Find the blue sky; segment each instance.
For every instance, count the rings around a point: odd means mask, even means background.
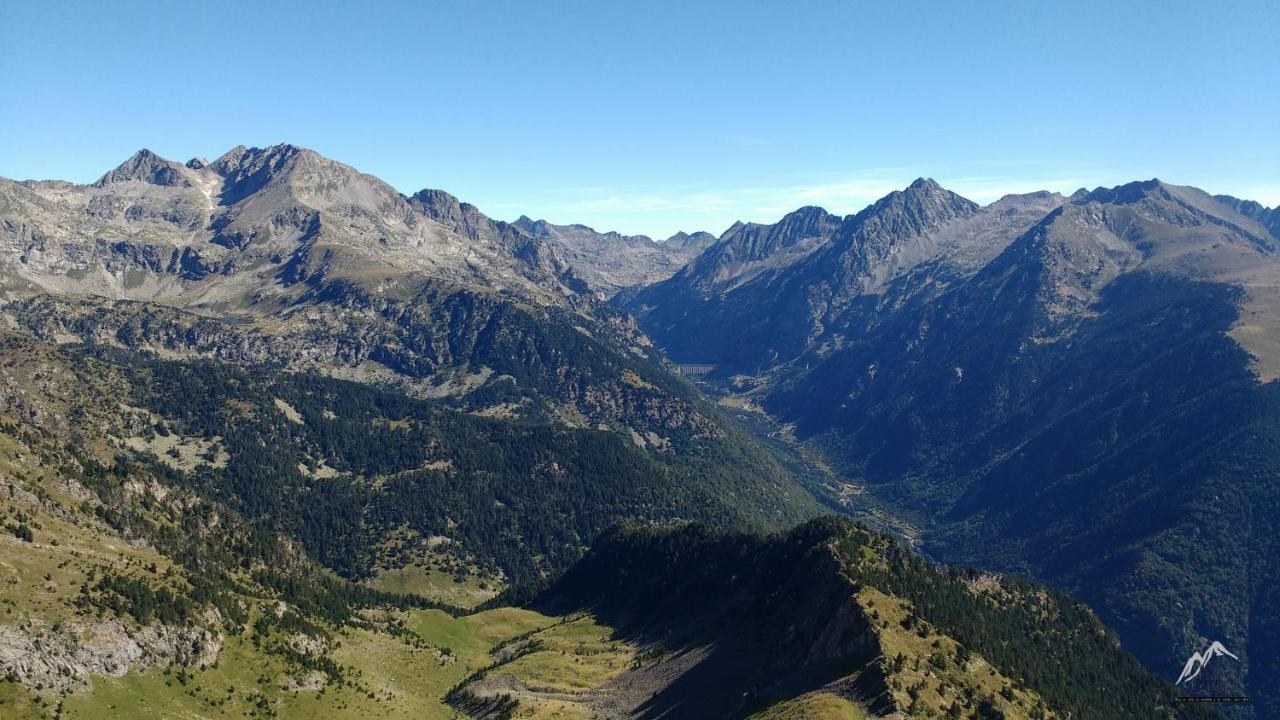
[[[849,213],[918,176],[928,176],[982,203],[1008,192],[1106,185],[1153,177],[1280,205],[1280,2],[787,2],[639,2],[269,3],[93,3],[0,1],[0,176],[91,181],[143,146],[170,158],[215,157],[234,145],[301,144],[381,177],[406,193],[426,187],[444,188],[501,220],[525,215],[663,237],[679,229],[721,231],[735,219],[769,221],[805,203]]]

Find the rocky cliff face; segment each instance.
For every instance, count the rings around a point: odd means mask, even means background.
[[[63,693],[81,689],[89,684],[94,676],[121,677],[129,672],[174,665],[196,668],[209,667],[217,661],[222,644],[222,636],[199,626],[174,626],[154,624],[131,628],[119,619],[95,623],[71,621],[49,626],[39,621],[33,621],[24,626],[0,625],[0,675],[11,678],[24,685]]]

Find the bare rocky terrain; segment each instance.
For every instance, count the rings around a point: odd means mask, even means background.
[[[176,664],[201,669],[216,663],[222,642],[222,637],[201,626],[169,626],[157,623],[131,629],[118,619],[90,624],[73,621],[50,627],[34,622],[22,627],[0,625],[0,672],[22,684],[65,692],[88,686],[94,676],[123,677],[127,672]]]

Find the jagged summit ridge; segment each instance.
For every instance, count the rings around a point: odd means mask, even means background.
[[[144,148],[89,187],[51,183],[7,183],[0,192],[13,197],[10,233],[58,241],[60,250],[11,269],[23,285],[117,297],[191,295],[191,284],[216,277],[244,279],[246,271],[257,276],[252,282],[221,282],[216,290],[196,293],[207,300],[227,303],[230,295],[257,294],[277,292],[269,286],[327,277],[368,278],[372,266],[386,267],[391,278],[412,275],[483,285],[491,291],[538,297],[540,303],[585,294],[604,299],[623,288],[652,282],[670,275],[715,240],[707,233],[685,234],[660,243],[646,237],[599,232],[582,225],[560,225],[524,218],[510,224],[490,219],[477,208],[445,192],[427,189],[406,197],[381,180],[307,148],[285,143],[263,147],[234,146],[211,162],[197,157],[181,165]],[[130,246],[130,254],[163,258],[178,253],[174,261],[149,261],[141,287],[128,287],[120,275],[134,261],[102,256],[100,239]],[[275,273],[270,266],[284,264],[288,271]],[[325,247],[323,256],[310,250]]]
[[[708,233],[679,234],[662,243],[642,235],[629,236],[614,231],[600,232],[582,224],[560,225],[522,215],[510,223],[489,218],[473,205],[463,202],[443,191],[423,190],[409,200],[426,215],[465,234],[477,233],[504,238],[503,243],[513,247],[541,247],[544,253],[552,254],[586,284],[588,290],[600,298],[606,298],[625,288],[646,284],[668,277],[716,239]]]
[[[734,359],[745,370],[794,358],[811,348],[832,347],[844,342],[846,325],[861,323],[850,311],[860,300],[885,293],[896,282],[917,292],[974,275],[1040,222],[1047,226],[1023,241],[1057,284],[1045,283],[1042,297],[1056,318],[1086,309],[1112,279],[1139,268],[1201,279],[1228,279],[1275,287],[1280,274],[1271,260],[1279,246],[1265,225],[1275,216],[1265,208],[1219,201],[1197,189],[1152,180],[1076,193],[1070,199],[1049,191],[1008,196],[983,207],[923,177],[849,216],[839,219],[818,208],[799,208],[772,225],[737,223],[674,277],[619,300],[675,356],[706,361]]]
[[[0,278],[8,287],[59,293],[78,293],[115,299],[164,300],[179,306],[217,306],[259,312],[265,299],[284,303],[331,283],[350,283],[383,293],[410,294],[425,283],[441,281],[546,304],[572,304],[582,288],[541,252],[518,253],[512,245],[475,241],[415,208],[412,202],[380,179],[296,145],[282,144],[262,148],[235,146],[210,163],[178,164],[147,150],[140,151],[92,185],[3,182],[0,191],[8,198],[0,240],[19,261],[0,264]]]
[[[93,186],[101,188],[115,183],[138,181],[160,186],[190,186],[191,182],[184,170],[184,166],[165,159],[145,148],[140,150],[114,169],[102,176]]]
[[[1234,209],[1240,214],[1257,222],[1266,228],[1274,238],[1280,238],[1280,207],[1269,208],[1256,201],[1239,199],[1228,195],[1215,195],[1214,199]]]
[[[875,230],[901,235],[922,233],[952,220],[973,215],[981,208],[976,203],[944,188],[931,179],[919,178],[904,190],[892,192],[866,209],[854,215],[850,222],[860,227],[874,223],[880,227]]]

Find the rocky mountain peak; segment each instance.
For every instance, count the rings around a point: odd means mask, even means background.
[[[1215,195],[1214,199],[1219,202],[1225,204],[1241,214],[1256,219],[1265,216],[1273,211],[1255,200],[1244,200],[1228,195]]]
[[[742,284],[764,272],[769,272],[796,262],[827,242],[841,225],[841,219],[816,206],[806,206],[789,213],[774,224],[736,222],[673,278],[673,282],[688,283],[703,293],[711,292],[712,287],[722,291]]]
[[[245,145],[237,145],[220,156],[211,163],[211,167],[216,171],[220,172],[224,172],[226,168],[230,168],[238,165],[249,150]]]
[[[223,193],[223,204],[233,204],[259,191],[269,183],[273,177],[281,173],[288,158],[282,153],[271,152],[274,149],[249,148],[239,145],[223,154],[208,167],[225,178]]]
[[[1161,223],[1193,234],[1202,239],[1223,231],[1228,245],[1244,244],[1269,255],[1280,251],[1280,244],[1274,236],[1274,219],[1245,204],[1226,202],[1194,187],[1167,184],[1155,178],[1109,188],[1099,188],[1074,201],[1076,205],[1102,207],[1121,217],[1133,216],[1148,222]],[[1221,253],[1213,253],[1215,263]],[[1163,241],[1157,245],[1169,245]]]
[[[455,196],[445,191],[436,189],[422,189],[410,197],[410,202],[421,209],[432,217],[446,217],[460,215],[464,204]]]
[[[446,191],[435,189],[424,189],[410,197],[409,204],[433,220],[466,237],[494,242],[508,246],[517,241],[511,237],[510,226],[494,221],[486,216],[475,206],[461,201],[456,197]]]
[[[958,216],[971,214],[977,210],[979,206],[971,201],[945,188],[931,178],[918,178],[901,191],[901,196],[905,204],[923,207],[929,206],[948,207],[954,208],[954,214]],[[892,192],[889,197],[893,196]]]
[[[1106,188],[1097,188],[1055,209],[1010,245],[985,271],[993,277],[1004,277],[1016,271],[1038,279],[1034,282],[1051,335],[1062,333],[1087,316],[1087,309],[1099,300],[1105,286],[1136,269],[1189,280],[1232,281],[1248,276],[1253,283],[1270,284],[1278,270],[1274,261],[1277,243],[1259,223],[1196,188],[1172,185],[1153,179]]]
[[[1099,187],[1074,201],[1079,202],[1096,202],[1118,204],[1130,204],[1154,197],[1167,199],[1171,196],[1166,185],[1158,179],[1154,178],[1146,181],[1136,181],[1110,188]]]
[[[582,224],[560,225],[522,215],[512,222],[497,221],[486,216],[476,207],[440,190],[423,190],[409,199],[409,203],[428,217],[467,237],[489,241],[526,262],[539,263],[546,260],[550,269],[579,293],[587,287],[604,298],[622,289],[668,277],[715,240],[705,232],[689,237],[685,241],[672,244],[656,242],[644,235],[624,235],[615,231],[601,232]]]
[[[285,168],[290,162],[300,157],[323,159],[313,151],[288,144],[280,144],[264,148],[237,146],[218,158],[211,166],[216,172],[225,176],[240,173],[254,173],[263,169],[268,169],[277,172]]]
[[[599,231],[589,226],[577,223],[565,225],[557,225],[544,220],[534,220],[523,214],[512,225],[532,235],[543,238],[555,238],[567,241],[580,243],[584,241],[593,244],[603,241],[610,243],[644,244],[653,242],[651,238],[643,235],[625,235],[617,231]]]
[[[907,191],[924,191],[931,192],[944,190],[941,185],[931,178],[919,177],[909,185]]]
[[[916,240],[954,221],[975,215],[982,209],[975,203],[942,187],[933,180],[920,178],[903,190],[890,193],[859,213],[845,218],[834,239],[826,260],[819,258],[815,262],[835,262],[860,274],[872,272],[874,266],[906,244],[916,246],[911,254],[918,255],[912,263],[937,250],[928,243],[922,246]]]
[[[790,212],[773,225],[753,223],[736,223],[722,235],[717,245],[725,259],[736,263],[760,261],[793,247],[818,239],[827,239],[840,225],[841,219],[816,206],[806,206]]]
[[[705,248],[715,242],[716,238],[710,233],[703,231],[699,231],[692,233],[688,233],[680,231],[663,241],[663,244],[671,247],[675,247],[697,245]]]
[[[878,220],[889,226],[896,233],[919,233],[952,220],[975,214],[980,208],[976,203],[946,189],[931,179],[919,178],[904,190],[891,193],[851,218],[852,223],[860,224]]]
[[[257,196],[272,205],[299,206],[310,209],[334,209],[343,214],[366,213],[396,223],[411,221],[412,212],[406,199],[392,187],[374,176],[364,174],[350,166],[323,156],[312,150],[289,144],[281,144],[263,148],[238,146],[229,151],[208,167],[224,178],[220,199],[221,205],[233,205],[252,196]]]
[[[834,221],[838,222],[840,218],[828,212],[823,208],[816,206],[804,206],[786,215],[779,221],[778,225],[787,228],[792,228],[804,232],[812,232],[820,229],[823,225]]]
[[[237,183],[250,178],[256,178],[263,181],[278,177],[309,175],[347,176],[352,179],[362,176],[357,170],[337,161],[327,158],[312,150],[289,144],[279,144],[263,148],[238,146],[229,151],[207,166],[227,179],[229,183]]]
[[[548,228],[548,223],[544,220],[534,220],[526,215],[522,215],[512,223],[515,227],[519,228],[531,234],[540,235],[547,234]]]
[[[1237,213],[1258,223],[1268,230],[1274,239],[1280,241],[1280,207],[1269,208],[1256,201],[1239,199],[1228,195],[1215,195],[1214,199],[1218,202],[1231,208]]]
[[[183,166],[161,157],[148,149],[140,150],[123,163],[106,174],[94,184],[97,188],[120,182],[139,181],[166,187],[188,187],[192,184],[183,171]]]
[[[1042,190],[1028,193],[1012,194],[1005,194],[991,205],[997,207],[1010,205],[1017,206],[1036,204],[1048,202],[1059,204],[1066,200],[1060,193]]]

